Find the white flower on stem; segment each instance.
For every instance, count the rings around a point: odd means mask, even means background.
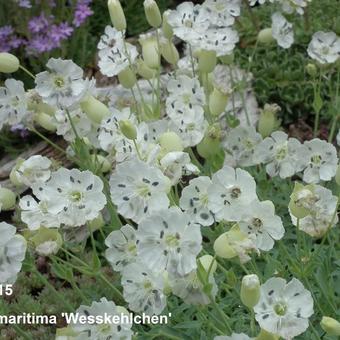
[[[247,171],[237,168],[236,170],[228,166],[224,166],[221,170],[217,171],[212,177],[212,181],[213,183],[209,189],[209,208],[214,214],[217,221],[225,220],[228,221],[238,221],[240,217],[239,211],[253,201],[257,199],[256,188],[256,183],[254,179]]]
[[[314,33],[311,41],[308,46],[307,51],[309,56],[313,59],[322,64],[328,64],[336,62],[339,58],[340,50],[340,38],[333,32],[326,32],[320,31],[315,33]]]
[[[160,168],[165,176],[167,176],[170,180],[172,185],[177,184],[183,176],[185,176],[199,173],[199,169],[195,165],[191,163],[191,160],[189,154],[182,152],[170,152],[160,159]]]
[[[181,275],[187,274],[191,271],[196,268],[196,257],[201,250],[201,246],[202,238],[199,226],[190,224],[191,220],[190,216],[184,213],[178,208],[173,207],[167,210],[161,210],[156,213],[145,218],[140,223],[137,232],[137,238],[138,242],[137,247],[138,256],[152,269],[159,272],[164,270]]]
[[[303,165],[301,161],[301,155],[306,155],[306,147],[302,145],[296,138],[288,138],[288,136],[285,132],[279,131],[274,131],[271,136],[266,138],[256,147],[254,157],[255,160],[260,163],[266,164],[266,171],[269,176],[273,177],[278,175],[282,178],[292,177],[296,172],[303,170]]]
[[[32,196],[27,196],[21,197],[19,204],[21,211],[21,218],[23,222],[27,225],[30,230],[36,230],[41,227],[52,228],[59,228],[61,223],[57,215],[53,214],[48,211],[48,203],[44,201],[37,202]]]
[[[124,269],[127,265],[135,261],[137,259],[136,230],[130,225],[125,225],[119,229],[121,230],[116,230],[110,233],[106,239],[105,244],[108,248],[105,252],[105,256],[112,266],[115,271],[120,271]]]
[[[270,201],[261,201],[255,200],[247,206],[247,208],[241,214],[241,219],[238,223],[240,227],[241,231],[249,235],[255,235],[255,240],[254,242],[257,248],[264,251],[268,251],[273,248],[275,240],[280,240],[284,235],[285,230],[284,229],[281,218],[275,214],[275,209],[274,204]]]
[[[34,155],[29,158],[21,163],[20,164],[15,171],[15,175],[18,182],[30,187],[32,185],[37,182],[46,182],[50,178],[51,174],[51,170],[50,170],[52,163],[48,158],[40,155]]]
[[[101,210],[106,206],[106,198],[103,192],[103,183],[101,179],[89,171],[81,171],[77,169],[67,170],[69,169],[61,168],[51,175],[51,179],[45,183],[37,183],[32,186],[34,195],[40,200],[46,203],[47,212],[58,216],[60,222],[68,226],[80,226],[96,218]]]
[[[59,108],[68,108],[78,103],[86,95],[90,83],[83,79],[83,70],[71,60],[67,60],[51,58],[46,65],[49,70],[37,74],[35,79],[36,87],[35,89],[42,98],[43,101],[52,106],[56,106]]]
[[[170,182],[168,178],[164,176],[161,170],[137,159],[133,159],[117,165],[115,172],[111,175],[110,182],[111,195],[113,203],[117,205],[118,212],[123,216],[138,223],[142,218],[151,214],[159,210],[168,208],[169,204],[169,200],[167,194],[170,188]]]
[[[235,166],[243,166],[241,167],[252,166],[259,163],[254,158],[254,154],[256,146],[262,141],[262,137],[256,130],[253,126],[239,126],[234,128],[227,132],[224,140],[223,145],[229,155],[234,162]]]
[[[310,212],[308,215],[300,219],[298,224],[297,218],[290,212],[293,225],[299,225],[299,229],[313,237],[320,238],[331,228],[335,226],[338,222],[338,216],[336,215],[338,198],[332,194],[331,190],[325,188],[319,185],[314,185],[307,191],[303,189],[297,200],[298,204]]]
[[[23,260],[24,260],[26,251],[27,245],[26,241],[23,236],[16,234],[16,228],[13,226],[5,222],[0,222],[0,230],[1,234],[0,245],[0,284],[11,284],[15,282],[17,275],[21,269]]]
[[[298,150],[298,156],[301,161],[302,165],[304,169],[303,176],[303,180],[307,183],[317,183],[321,181],[329,181],[335,176],[337,168],[338,161],[337,152],[334,146],[326,141],[316,138],[303,144],[306,148],[302,150]]]
[[[203,285],[199,279],[196,270],[194,270],[189,273],[183,276],[173,275],[169,275],[169,283],[173,294],[181,298],[186,304],[199,306],[206,305],[211,303],[209,296],[205,293],[203,289]],[[218,288],[213,275],[211,273],[209,276],[209,282],[212,286],[211,294],[213,298],[217,295]]]
[[[281,13],[277,12],[275,12],[272,16],[272,34],[274,38],[277,42],[279,46],[286,49],[290,47],[293,43],[294,42],[294,38],[293,25],[289,22],[286,19]]]
[[[180,200],[180,206],[192,219],[192,221],[200,224],[204,226],[209,226],[213,224],[215,220],[213,212],[209,208],[209,202],[210,198],[208,190],[212,184],[212,182],[209,177],[205,176],[200,176],[200,177],[193,179],[189,182],[189,185],[184,188]]]
[[[131,310],[135,312],[143,312],[148,315],[160,315],[166,306],[166,297],[163,291],[164,289],[164,281],[162,273],[151,271],[144,262],[135,262],[126,266],[122,272],[122,277],[123,295]]]
[[[210,28],[207,30],[198,38],[194,44],[194,47],[209,51],[215,51],[217,56],[222,56],[231,54],[233,51],[237,42],[239,41],[239,37],[237,31],[236,31],[229,27],[222,28]]]
[[[261,285],[261,293],[259,303],[254,307],[255,317],[261,328],[269,332],[280,336],[286,339],[291,339],[307,330],[309,323],[308,318],[314,313],[313,308],[313,300],[310,292],[304,288],[303,284],[298,280],[294,278],[288,283],[283,278],[271,278]]]
[[[205,103],[205,95],[203,90],[200,85],[199,81],[195,78],[191,78],[185,75],[180,75],[176,78],[172,78],[168,81],[167,90],[169,94],[166,100],[166,110],[169,117],[174,120],[181,119],[185,116],[187,111],[194,109],[198,107],[202,108]]]
[[[127,310],[123,307],[115,305],[114,301],[109,301],[104,297],[98,302],[92,302],[91,306],[81,305],[76,312],[80,318],[88,318],[88,322],[77,322],[70,325],[71,329],[77,333],[76,340],[96,339],[98,340],[117,339],[122,339],[131,340],[133,336],[133,331],[131,330],[132,324],[128,322],[120,322],[100,323],[94,322],[89,318],[99,318],[105,320],[105,315],[112,318],[116,316],[116,317],[120,318],[122,314],[128,315]],[[110,320],[117,320],[115,318]]]
[[[235,17],[240,15],[240,0],[234,0],[226,2],[225,0],[206,0],[202,5],[202,9],[206,11],[208,15],[210,21],[210,25],[219,27],[223,27],[232,26],[235,21]]]
[[[121,110],[111,109],[111,116],[103,121],[99,129],[98,139],[100,143],[101,148],[107,152],[111,152],[119,141],[125,138],[120,129],[119,124],[119,120],[130,120],[135,126],[136,122],[136,119],[129,108],[125,108]]]
[[[102,36],[98,45],[99,53],[98,51],[99,59],[98,65],[102,74],[110,77],[114,76],[118,74],[129,66],[134,63],[138,55],[137,50],[135,46],[128,43],[124,43],[124,37],[122,32],[118,31],[113,27],[106,25],[105,32]]]
[[[167,21],[171,26],[174,32],[174,34],[182,40],[190,44],[190,43],[195,42],[197,38],[209,28],[210,22],[209,17],[200,5],[195,5],[191,2],[184,2],[177,6],[176,10],[171,10],[167,16]]]
[[[25,91],[23,82],[13,79],[8,79],[3,83],[6,86],[0,87],[0,131],[4,125],[13,125],[21,123],[28,114],[29,113],[27,105],[28,105]]]

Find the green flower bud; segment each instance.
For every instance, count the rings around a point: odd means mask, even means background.
[[[46,256],[54,254],[56,254],[59,250],[63,243],[63,242],[62,238],[57,229],[50,229],[43,227],[41,227],[30,240],[32,241],[38,254]]]
[[[154,0],[145,0],[144,3],[144,7],[146,18],[148,22],[150,25],[151,26],[155,28],[159,28],[160,27],[162,23],[162,19],[161,14],[159,8],[157,4]]]
[[[258,35],[257,39],[259,43],[265,44],[269,44],[275,41],[272,35],[272,28],[264,28],[266,29],[262,29],[258,34]]]
[[[258,302],[260,298],[260,282],[258,276],[254,274],[250,274],[243,277],[241,287],[240,297],[243,304],[249,308],[252,309]]]
[[[295,217],[300,219],[305,217],[311,213],[309,209],[308,208],[308,202],[313,200],[314,198],[314,194],[313,185],[308,185],[304,186],[300,183],[296,182],[292,193],[290,196],[290,201],[288,206],[290,210],[290,211]],[[305,201],[307,204],[303,204]]]
[[[173,30],[171,26],[168,22],[167,19],[168,14],[169,16],[169,10],[163,13],[163,18],[162,29],[164,37],[170,40],[173,36]]]
[[[219,125],[215,124],[208,128],[207,132],[203,139],[197,146],[197,151],[201,157],[205,158],[205,159],[215,155],[221,150],[220,146],[221,134],[221,130]]]
[[[277,112],[281,110],[281,109],[278,105],[274,104],[268,105],[270,104],[265,104],[263,111],[262,109],[261,111],[258,123],[258,130],[260,134],[261,134],[263,138],[267,137],[274,131],[278,128],[278,121],[276,115]]]
[[[216,51],[201,50],[199,53],[198,58],[198,62],[199,70],[204,73],[211,73],[214,69],[216,65],[217,61]]]
[[[15,72],[19,69],[20,63],[18,58],[12,54],[4,52],[0,53],[0,73],[11,73]]]
[[[138,74],[145,79],[149,80],[155,78],[157,72],[153,69],[150,68],[142,59],[138,59],[136,63],[137,71]]]
[[[99,213],[99,215],[94,219],[89,222],[88,221],[88,225],[91,231],[93,232],[102,228],[105,224],[105,222],[101,213]]]
[[[166,296],[169,296],[172,292],[171,284],[170,283],[169,279],[169,275],[167,271],[164,271],[162,275],[163,277],[164,282],[164,286],[163,291]]]
[[[261,330],[259,334],[255,339],[258,340],[279,340],[279,336],[276,335],[268,332],[262,329]]]
[[[54,118],[48,114],[47,114],[43,112],[37,112],[34,116],[34,121],[46,130],[51,132],[55,132],[57,128],[55,122]]]
[[[119,31],[124,31],[126,28],[126,20],[125,15],[120,2],[119,0],[108,0],[108,8],[112,24]]]
[[[234,61],[234,53],[230,53],[232,54],[226,55],[219,57],[220,61],[225,65],[229,65],[233,63]]]
[[[184,147],[181,138],[174,132],[165,132],[160,136],[158,141],[164,152],[164,154],[175,151],[183,151]]]
[[[16,200],[16,196],[14,192],[6,188],[0,186],[0,212],[1,210],[5,211],[12,210],[15,206]]]
[[[96,163],[100,169],[101,172],[106,173],[113,169],[111,164],[106,157],[103,156],[98,154],[99,155],[91,155],[92,161]]]
[[[94,97],[93,96],[89,96],[84,100],[80,103],[80,105],[81,109],[85,112],[89,119],[93,121],[95,123],[100,124],[102,120],[110,116],[110,112],[107,106]]]
[[[120,84],[124,87],[128,89],[130,89],[135,85],[137,81],[136,77],[134,73],[131,69],[132,68],[128,67],[126,68],[118,74],[118,77]]]
[[[175,45],[169,40],[166,40],[161,42],[161,54],[165,60],[169,63],[173,65],[176,65],[179,59],[179,53]]]
[[[215,272],[217,268],[217,263],[213,256],[209,255],[203,255],[198,259],[203,267],[208,274],[210,268],[210,274],[216,273]]]
[[[154,69],[158,69],[160,66],[160,57],[158,49],[158,45],[157,41],[155,37],[142,37],[139,41],[142,47],[142,53],[144,62],[151,68]]]
[[[315,76],[316,78],[317,72],[317,68],[315,64],[310,63],[305,66],[305,71],[306,69],[307,74],[314,78]]]
[[[229,96],[229,95],[222,92],[218,89],[216,88],[215,87],[209,97],[209,107],[210,111],[213,116],[217,116],[224,112],[225,109],[228,102]]]
[[[336,173],[335,178],[336,183],[340,186],[340,164],[339,163],[337,169]]]
[[[330,317],[328,317],[324,316],[322,319],[320,324],[322,328],[328,335],[335,336],[340,336],[340,323],[336,320]]]
[[[11,183],[18,187],[22,186],[22,184],[17,177],[16,172],[17,170],[23,162],[25,160],[20,158],[17,161],[16,165],[12,168],[9,176]]]
[[[125,137],[131,140],[135,140],[137,137],[137,131],[135,126],[128,120],[122,120],[120,121],[119,122],[119,126],[122,133]]]

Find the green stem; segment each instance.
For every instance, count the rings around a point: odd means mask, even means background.
[[[33,340],[33,337],[28,335],[27,335],[26,331],[22,330],[18,325],[14,324],[11,325],[11,326],[15,331],[18,335],[20,335],[23,339],[28,340]]]
[[[34,80],[35,80],[35,76],[27,69],[23,66],[21,65],[18,67],[25,72],[27,74]]]
[[[47,143],[49,144],[57,150],[66,155],[67,154],[66,151],[59,146],[53,142],[48,138],[42,134],[34,128],[31,128],[30,131],[31,131],[37,135]]]

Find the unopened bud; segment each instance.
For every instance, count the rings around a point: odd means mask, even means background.
[[[269,104],[265,104],[263,111],[262,109],[261,111],[258,123],[258,130],[260,134],[261,134],[263,138],[268,137],[272,132],[276,130],[279,124],[276,115],[277,112],[281,110],[281,109],[278,105],[274,104],[270,105]]]
[[[216,271],[217,267],[217,263],[213,256],[209,255],[203,255],[198,259],[203,267],[207,273],[213,274]],[[210,273],[209,271],[210,269]]]
[[[303,218],[310,214],[310,209],[308,209],[308,202],[313,200],[314,195],[313,191],[313,187],[312,185],[308,185],[304,186],[296,181],[292,194],[290,196],[290,201],[288,206],[290,211],[292,215],[299,219]]]
[[[131,140],[135,140],[137,137],[137,131],[135,126],[128,120],[122,120],[120,121],[119,122],[119,126],[122,133],[125,137]]]
[[[228,102],[229,96],[229,95],[222,92],[218,89],[216,88],[215,87],[209,97],[209,107],[210,111],[213,116],[218,116],[225,111],[226,106]]]
[[[155,28],[159,28],[160,27],[162,23],[162,19],[161,14],[159,8],[157,4],[154,0],[145,0],[144,3],[144,7],[146,18],[148,22],[150,25],[151,26]]]
[[[171,26],[168,22],[167,19],[168,14],[169,16],[169,10],[163,13],[163,18],[162,29],[164,37],[170,40],[173,36],[173,30]]]
[[[219,57],[220,61],[225,65],[229,65],[233,63],[234,61],[234,53],[233,53]]]
[[[107,159],[107,158],[101,155],[91,155],[92,159],[92,161],[96,163],[98,166],[101,172],[105,173],[111,170],[112,170],[112,166],[110,162]]]
[[[159,143],[163,150],[165,154],[170,152],[179,151],[183,151],[184,147],[183,148],[183,143],[180,137],[174,132],[164,132],[159,138]]]
[[[4,52],[0,53],[0,73],[11,73],[15,72],[19,69],[20,63],[18,58],[12,54]]]
[[[316,78],[317,72],[317,68],[315,64],[310,63],[305,66],[305,71],[306,69],[307,74],[314,78],[315,76]]]
[[[273,42],[274,40],[272,33],[272,28],[264,28],[266,29],[262,29],[258,34],[258,35],[257,39],[259,43],[265,44],[269,44]]]
[[[91,231],[93,232],[102,228],[105,224],[105,222],[101,213],[99,213],[99,215],[94,219],[89,222],[88,221],[88,225]]]
[[[161,43],[161,54],[165,60],[169,63],[173,65],[176,65],[179,59],[179,53],[175,45],[169,40],[166,40]]]
[[[37,112],[34,116],[34,121],[46,130],[51,132],[55,132],[57,128],[56,125],[56,123],[53,117],[46,113],[42,112]]]
[[[214,245],[214,250],[216,255],[223,258],[230,259],[237,256],[237,253],[231,245],[230,246],[228,234],[227,232],[222,234],[215,240]]]
[[[160,66],[160,56],[159,54],[157,41],[155,37],[148,37],[142,36],[139,41],[142,47],[142,53],[144,62],[151,68],[154,69],[158,69]]]
[[[41,227],[34,236],[30,239],[33,243],[38,254],[45,256],[56,254],[59,250],[62,245],[63,241],[61,236],[57,230],[55,229],[49,229],[45,227]]]
[[[92,96],[88,96],[85,100],[80,103],[80,105],[81,109],[85,112],[89,119],[91,120],[95,123],[100,124],[102,120],[110,116],[110,112],[107,106],[94,97]]]
[[[138,59],[136,63],[137,73],[142,77],[145,79],[149,80],[154,78],[156,76],[156,72],[155,70],[150,68],[142,59]]]
[[[119,31],[124,31],[126,28],[126,20],[125,15],[120,2],[119,0],[108,0],[108,8],[112,24]]]
[[[241,287],[240,297],[243,304],[249,308],[253,308],[258,302],[260,298],[260,282],[258,276],[254,274],[250,274],[243,277]]]
[[[120,83],[124,88],[131,89],[135,85],[137,80],[135,75],[131,68],[130,67],[126,67],[125,69],[118,74],[118,78]]]
[[[0,211],[2,210],[4,211],[11,210],[14,208],[16,201],[16,196],[14,192],[6,188],[0,186]]]
[[[198,62],[199,70],[204,73],[211,73],[214,69],[216,65],[217,61],[216,51],[201,50],[199,53],[198,58]]]
[[[211,125],[207,130],[207,132],[203,139],[197,146],[197,150],[200,156],[206,159],[217,154],[221,149],[220,146],[221,134],[221,130],[219,126],[217,125]]]
[[[340,323],[336,320],[330,317],[328,317],[324,316],[322,319],[320,324],[322,328],[328,335],[335,336],[340,336]]]

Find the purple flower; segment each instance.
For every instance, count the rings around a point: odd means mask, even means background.
[[[47,35],[41,34],[37,34],[31,39],[27,45],[27,50],[28,54],[34,54],[46,52],[50,51],[58,46],[55,42],[50,39]]]
[[[50,38],[57,44],[58,44],[63,40],[71,36],[73,32],[73,28],[67,23],[65,22],[58,25],[52,25],[51,27],[50,34]]]
[[[7,37],[13,33],[13,29],[12,26],[8,25],[0,27],[0,40],[1,38],[5,38]]]
[[[80,26],[84,23],[87,18],[93,14],[93,12],[89,6],[92,0],[78,0],[75,11],[74,16],[73,23],[75,27],[79,27]]]
[[[53,15],[48,18],[47,19],[44,13],[41,13],[40,16],[33,17],[29,22],[28,25],[29,30],[33,33],[37,33],[45,31],[48,27],[50,23],[50,20],[53,19]]]
[[[12,126],[11,125],[10,131],[18,134],[22,137],[20,138],[25,138],[29,135],[29,131],[27,130],[23,124],[19,123],[20,124],[16,124]]]
[[[18,3],[19,7],[26,8],[31,8],[32,6],[31,2],[29,1],[31,0],[19,0]]]

